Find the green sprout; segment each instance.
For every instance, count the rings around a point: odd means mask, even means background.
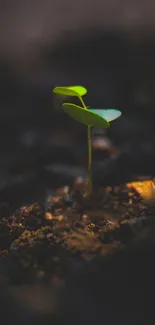
[[[108,128],[110,126],[109,122],[113,121],[121,116],[121,112],[119,110],[113,109],[99,109],[91,108],[87,107],[83,100],[82,96],[83,96],[87,93],[87,89],[82,86],[66,86],[62,87],[57,87],[52,90],[56,94],[66,96],[77,96],[82,104],[82,107],[74,104],[72,103],[63,103],[62,105],[62,109],[70,116],[74,119],[83,124],[87,125],[87,129],[88,131],[87,135],[88,145],[88,194],[92,194],[92,158],[91,135],[91,131],[92,127]]]

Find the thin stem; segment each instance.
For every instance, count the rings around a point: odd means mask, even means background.
[[[90,195],[92,191],[92,154],[91,139],[91,126],[88,126],[88,191]]]
[[[88,194],[91,194],[92,190],[92,153],[91,138],[91,126],[88,126],[87,130],[88,130],[87,136],[88,144]],[[79,96],[79,98],[85,110],[86,109],[87,111],[87,108],[81,96]]]
[[[87,109],[87,108],[81,96],[79,96],[79,98],[84,108]]]

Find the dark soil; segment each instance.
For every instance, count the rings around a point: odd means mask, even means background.
[[[128,294],[123,291],[119,296],[119,290],[123,290],[118,286],[114,289],[118,279],[118,283],[122,278],[122,289],[126,283],[123,269],[122,262],[124,260],[127,268],[128,259],[135,265],[135,249],[143,243],[143,239],[147,237],[146,232],[154,227],[154,205],[143,201],[139,193],[131,186],[124,185],[95,189],[90,197],[87,196],[86,187],[83,183],[77,180],[70,189],[66,186],[57,190],[54,195],[46,198],[44,202],[35,202],[30,205],[19,207],[13,214],[8,204],[1,202],[0,235],[0,282],[5,283],[10,296],[10,288],[14,288],[11,296],[18,306],[23,302],[28,311],[26,321],[40,321],[33,315],[35,313],[52,317],[54,324],[59,322],[63,324],[67,321],[82,324],[99,320],[103,306],[107,306],[104,312],[109,324],[113,324],[113,316],[107,315],[116,303],[117,309],[119,298],[122,305],[123,297],[128,300]],[[125,310],[120,313],[125,316],[126,323],[141,324],[142,318],[145,324],[144,316],[137,310],[135,315],[131,307],[131,320]],[[23,321],[23,314],[18,310],[17,322]],[[68,310],[79,314],[75,319],[72,313],[67,316]],[[115,297],[114,305],[108,302],[111,296]],[[106,297],[99,292],[103,284]],[[115,323],[125,322],[116,316]],[[77,304],[82,304],[78,312]],[[133,292],[133,300],[135,293],[135,286]],[[59,307],[61,312],[56,312]],[[92,301],[95,297],[95,305]],[[96,305],[99,310],[95,311]],[[135,267],[135,277],[137,271]],[[142,281],[146,281],[145,276]],[[34,316],[29,317],[30,313]],[[129,300],[127,304],[129,309]]]

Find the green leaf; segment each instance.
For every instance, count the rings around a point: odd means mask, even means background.
[[[71,103],[64,103],[62,106],[63,110],[70,116],[74,119],[88,126],[93,126],[107,128],[111,125],[101,116],[84,108]]]
[[[53,89],[53,92],[59,95],[68,96],[82,96],[86,94],[87,93],[87,89],[82,86],[66,86],[64,87],[57,87]]]
[[[106,120],[109,122],[110,122],[120,117],[122,113],[119,110],[115,109],[92,109],[92,108],[88,110],[91,112],[93,112],[101,116]]]

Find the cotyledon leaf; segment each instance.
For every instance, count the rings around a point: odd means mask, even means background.
[[[122,113],[119,110],[115,109],[101,109],[89,108],[89,111],[97,114],[101,116],[106,120],[109,122],[110,122],[120,117]]]
[[[103,117],[97,114],[77,105],[70,103],[64,103],[62,106],[63,110],[70,116],[74,119],[88,126],[93,126],[107,128],[111,125],[103,118]]]
[[[68,96],[82,96],[86,94],[87,93],[87,89],[82,86],[65,86],[63,87],[55,87],[53,90],[53,92],[59,95]]]

